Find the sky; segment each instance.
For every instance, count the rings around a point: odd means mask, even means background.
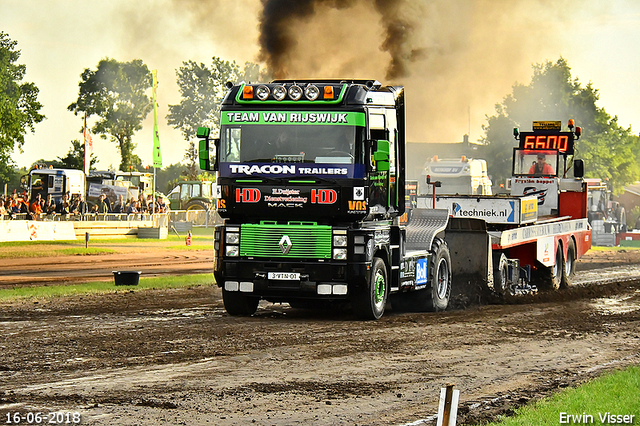
[[[373,0],[347,0],[328,2],[306,0],[316,4],[311,15],[290,17],[286,31],[293,42],[278,60],[289,78],[374,78],[384,83],[401,84],[406,87],[408,140],[414,142],[457,142],[467,133],[476,141],[483,135],[482,126],[515,83],[529,84],[534,64],[566,58],[573,74],[583,86],[591,82],[601,95],[597,105],[619,118],[619,124],[640,131],[640,5],[638,0],[397,0],[389,10],[370,7]],[[165,124],[169,106],[180,102],[175,73],[183,61],[192,60],[210,65],[213,56],[243,64],[248,61],[266,65],[264,48],[260,45],[262,2],[258,0],[0,0],[0,30],[16,41],[22,57],[17,61],[28,68],[24,81],[33,82],[40,90],[39,98],[47,118],[26,135],[22,153],[17,149],[11,158],[20,166],[28,167],[39,159],[50,160],[67,155],[73,139],[81,139],[82,119],[66,109],[77,98],[81,73],[87,68],[95,70],[99,61],[108,57],[124,62],[139,58],[158,73],[159,132],[164,166],[182,161],[188,144],[180,132]],[[153,116],[151,112],[135,136],[136,152],[146,166],[152,163]],[[121,159],[114,143],[94,135],[94,149],[99,169],[117,168]],[[387,32],[390,17],[404,23],[400,44],[389,48]],[[405,61],[407,71],[402,75],[389,75],[392,58]],[[531,117],[537,119],[567,120],[572,117]]]

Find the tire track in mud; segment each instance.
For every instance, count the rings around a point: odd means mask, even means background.
[[[82,412],[87,424],[157,425],[171,419],[171,423],[233,425],[250,423],[254,419],[259,424],[339,424],[401,424],[431,417],[436,411],[440,386],[451,381],[462,391],[458,425],[493,419],[529,401],[581,382],[609,369],[638,363],[640,351],[640,284],[637,264],[611,268],[578,272],[574,287],[557,292],[545,292],[507,304],[473,305],[467,309],[431,314],[407,314],[390,311],[378,322],[357,321],[346,312],[307,311],[261,302],[256,316],[249,318],[230,317],[223,311],[220,289],[211,287],[62,298],[35,304],[26,301],[0,309],[0,348],[0,414],[10,406],[32,411],[42,407]],[[170,261],[163,257],[130,260],[153,268]],[[210,258],[205,260],[207,271],[211,270]],[[179,253],[175,262],[186,261]]]

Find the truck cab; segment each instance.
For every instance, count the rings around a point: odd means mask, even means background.
[[[405,232],[397,220],[405,212],[405,128],[404,91],[402,87],[383,86],[377,81],[332,80],[310,81],[277,80],[270,83],[231,85],[221,107],[220,138],[212,139],[208,128],[198,129],[201,170],[217,170],[217,211],[226,223],[216,228],[214,239],[215,257],[214,273],[228,312],[235,315],[253,314],[260,298],[299,306],[314,301],[350,301],[356,313],[363,318],[376,319],[381,316],[389,293],[426,287],[426,265],[423,279],[416,280],[416,264],[425,265],[432,240],[422,254],[405,263]]]
[[[514,135],[519,141],[519,146],[513,149],[512,177],[510,184],[511,195],[519,196],[524,195],[536,195],[538,203],[537,209],[539,217],[555,217],[570,216],[574,218],[586,218],[587,185],[583,178],[584,170],[582,160],[573,160],[574,148],[574,142],[580,137],[581,129],[573,124],[573,120],[569,120],[569,131],[560,131],[561,122],[557,121],[537,121],[533,123],[533,132],[522,132],[514,128]],[[572,168],[573,175],[569,176]]]
[[[428,191],[426,183],[426,176],[430,176],[431,180],[435,181],[439,181],[441,185],[438,192],[442,194],[452,195],[456,194],[463,195],[492,195],[492,182],[488,176],[486,160],[480,159],[475,159],[464,156],[457,158],[441,158],[435,156],[425,162],[420,182],[420,193],[425,195]]]

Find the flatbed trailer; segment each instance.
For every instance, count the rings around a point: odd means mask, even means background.
[[[583,177],[583,165],[580,159],[573,159],[573,143],[581,133],[578,127],[574,133],[571,119],[568,132],[560,132],[560,122],[553,122],[553,129],[538,129],[534,121],[534,132],[521,136],[517,129],[514,133],[522,145],[514,149],[513,176],[510,183],[511,195],[497,195],[493,196],[445,195],[418,196],[416,208],[435,208],[447,210],[450,219],[444,235],[451,252],[454,287],[463,277],[474,276],[490,290],[499,295],[514,295],[542,289],[556,289],[569,286],[575,271],[575,261],[591,248],[591,230],[587,218],[587,185]],[[549,160],[552,164],[544,175],[537,175],[530,160],[538,157]],[[563,139],[567,143],[551,147],[541,142],[537,146],[529,141],[542,136],[545,141]],[[570,168],[566,166],[573,163],[574,177],[566,177]]]

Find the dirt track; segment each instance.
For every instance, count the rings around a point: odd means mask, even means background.
[[[488,305],[437,314],[412,314],[388,312],[379,322],[358,322],[347,312],[321,312],[293,310],[286,305],[262,304],[253,318],[232,318],[225,314],[217,287],[126,293],[0,304],[0,419],[6,419],[6,413],[18,411],[79,411],[85,424],[99,425],[214,424],[364,424],[369,425],[434,424],[440,386],[453,382],[461,391],[460,424],[485,420],[541,396],[612,369],[640,362],[640,285],[637,252],[609,254],[594,252],[579,264],[578,282],[600,280],[600,284],[573,288],[552,296],[543,294],[511,305]]]

